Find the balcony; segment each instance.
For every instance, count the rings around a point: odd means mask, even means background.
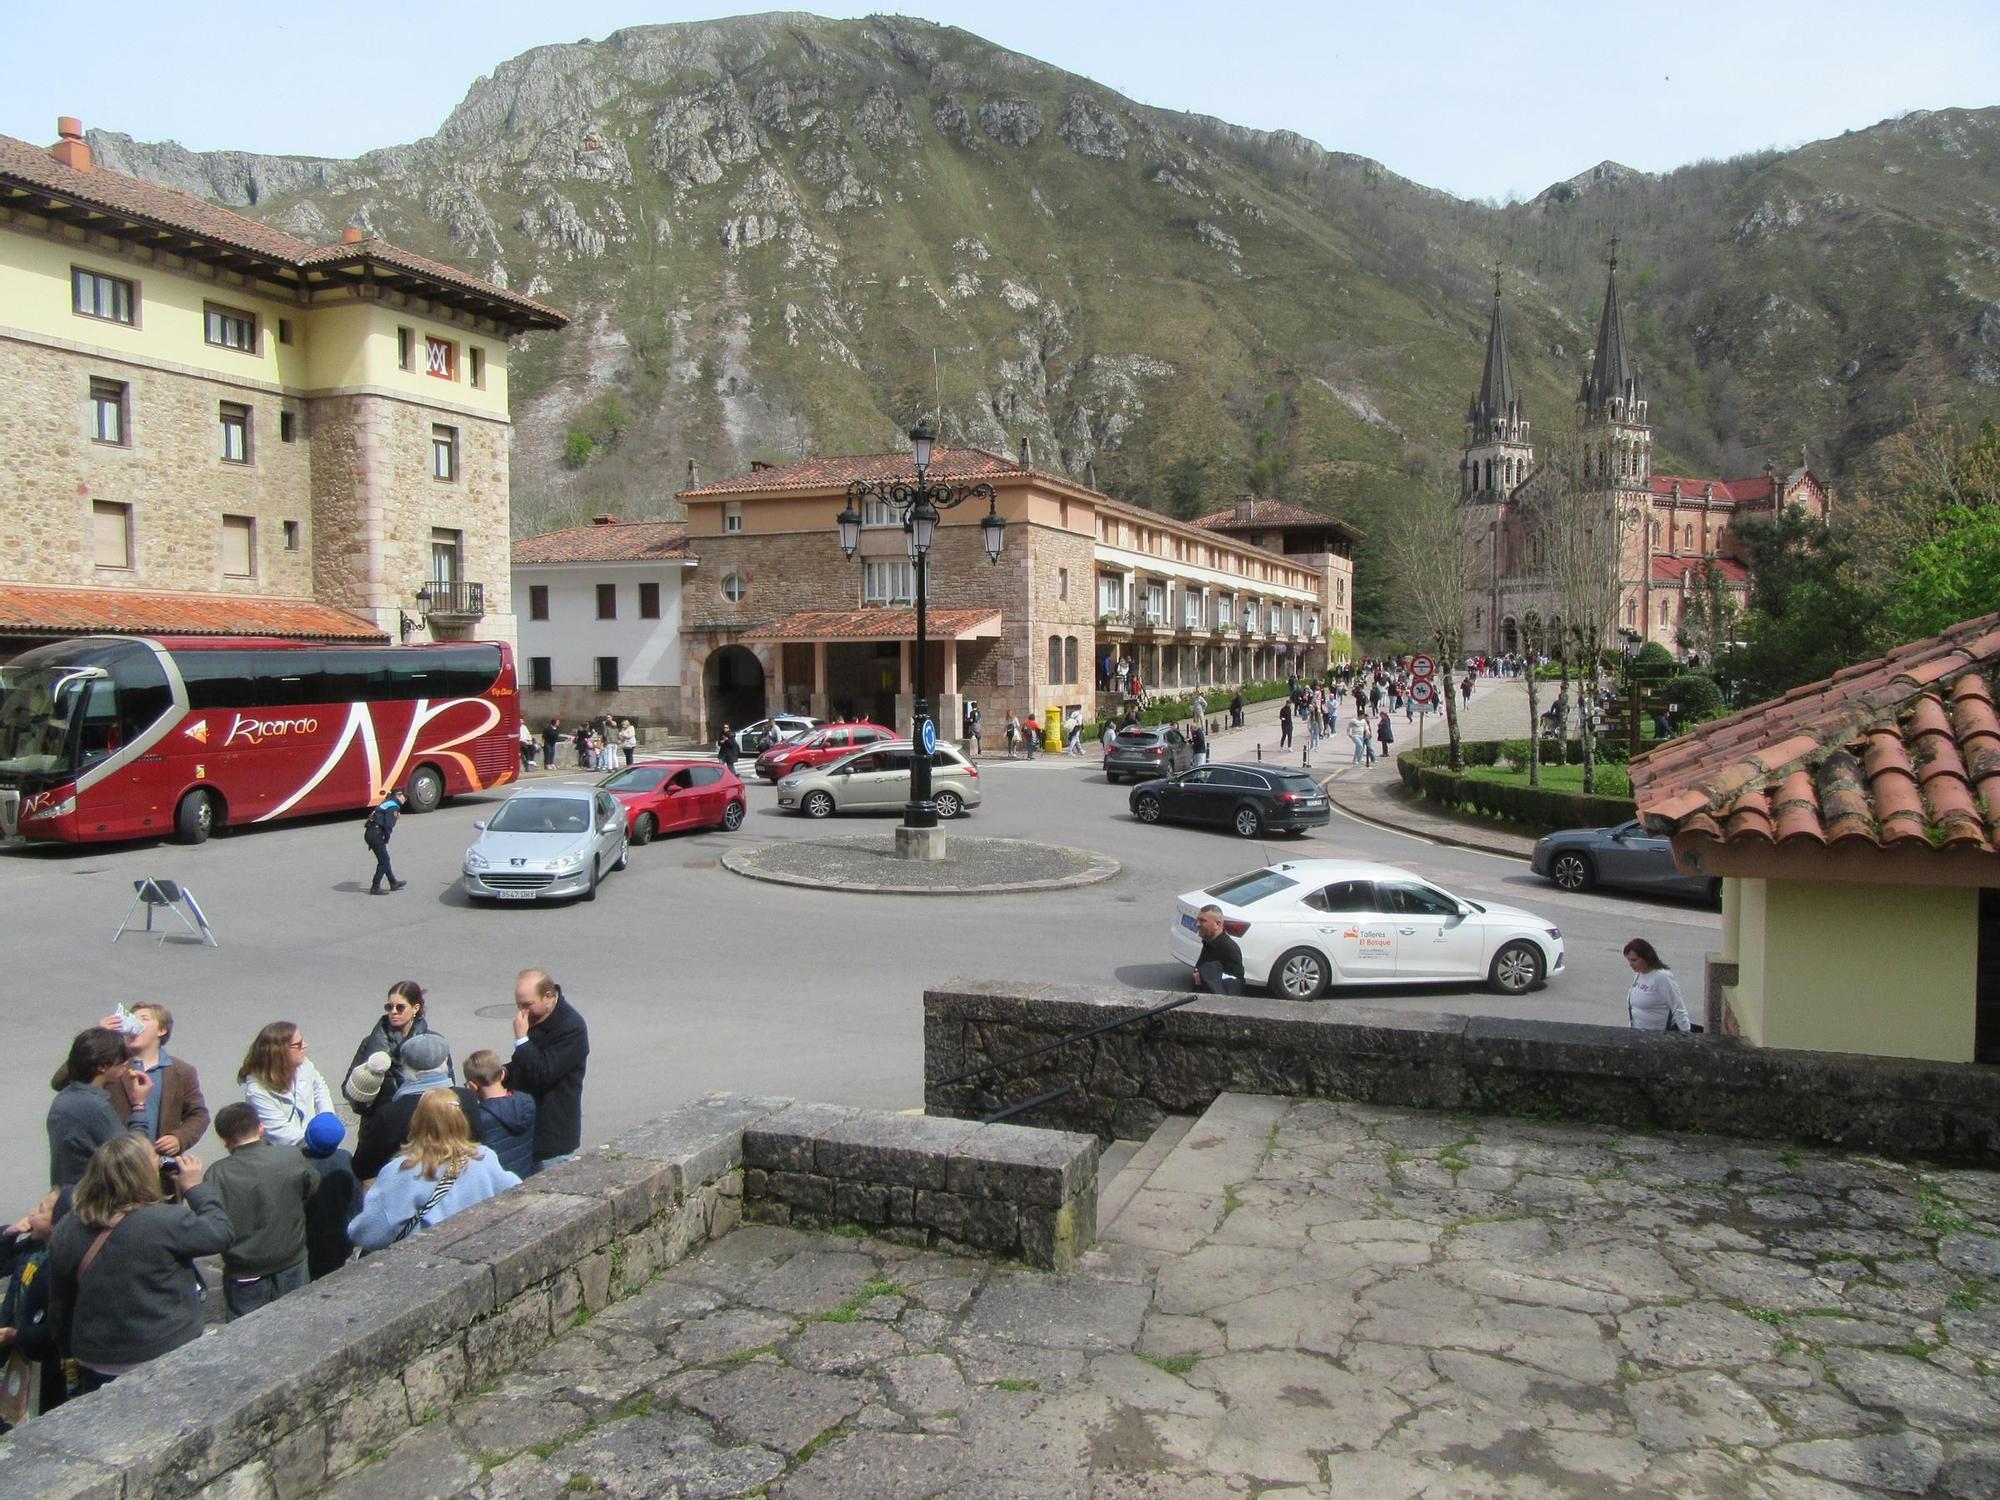
[[[415,595],[421,613],[426,619],[449,623],[473,622],[482,619],[485,613],[483,584],[478,582],[432,580],[421,586]]]

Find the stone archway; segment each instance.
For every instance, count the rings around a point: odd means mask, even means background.
[[[1502,651],[1508,654],[1517,653],[1521,647],[1517,620],[1512,616],[1506,616],[1502,626]]]
[[[752,651],[740,645],[726,645],[710,653],[703,666],[703,680],[706,728],[711,737],[719,734],[724,723],[738,729],[766,716],[766,676],[762,663]]]

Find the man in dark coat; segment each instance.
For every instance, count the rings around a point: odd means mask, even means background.
[[[396,878],[389,859],[388,846],[398,819],[406,803],[405,794],[398,790],[392,792],[370,812],[363,837],[377,864],[370,886],[371,894],[381,894],[385,879],[391,892],[402,889],[406,883]]]
[[[514,1051],[506,1066],[509,1086],[534,1098],[537,1109],[534,1152],[537,1171],[574,1156],[581,1144],[583,1086],[589,1050],[587,1024],[546,971],[529,968],[517,977]]]

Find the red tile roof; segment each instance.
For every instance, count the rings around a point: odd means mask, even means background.
[[[803,611],[743,632],[746,639],[758,641],[850,641],[915,639],[915,609],[879,608],[841,611]],[[1000,613],[996,609],[928,609],[926,624],[928,636],[943,639],[998,635]]]
[[[2000,664],[2000,613],[1987,615],[1699,729],[1632,762],[1630,769],[1637,809],[1654,831],[1728,842],[1903,845],[2000,852],[2000,717],[1996,717],[1994,679]]]
[[[1739,504],[1770,501],[1777,487],[1775,477],[1768,475],[1729,480],[1655,474],[1651,475],[1651,487],[1654,494],[1665,497],[1670,495],[1674,486],[1678,483],[1682,499],[1700,499],[1706,487],[1713,486],[1715,499]]]
[[[516,565],[685,560],[692,556],[687,544],[687,525],[683,522],[644,521],[624,522],[613,521],[570,527],[516,540],[512,546],[512,562]]]
[[[1364,534],[1345,521],[1286,502],[1275,500],[1252,501],[1250,519],[1240,520],[1234,507],[1196,518],[1189,524],[1207,529],[1227,532],[1235,529],[1258,530],[1285,528],[1332,530],[1344,533],[1351,539],[1360,539]]]
[[[711,496],[844,487],[855,480],[915,479],[912,457],[907,451],[898,453],[830,456],[804,460],[795,464],[751,470],[745,474],[681,491],[682,497],[703,498]],[[1084,489],[1069,477],[1020,465],[1011,457],[978,447],[950,447],[935,445],[928,476],[934,479],[984,479],[1033,477],[1072,489]]]
[[[376,238],[316,248],[288,233],[203,199],[100,166],[81,172],[57,160],[45,147],[0,134],[0,199],[9,187],[127,219],[148,228],[171,230],[264,260],[273,267],[296,273],[311,269],[335,269],[344,263],[384,266],[424,280],[471,293],[514,310],[522,326],[561,328],[568,323],[566,315],[454,268]]]
[[[0,636],[112,634],[260,636],[364,642],[386,642],[386,633],[366,619],[341,609],[305,600],[205,594],[186,594],[120,589],[87,589],[0,584]]]
[[[1678,584],[1685,576],[1692,575],[1691,583],[1699,585],[1703,564],[1711,565],[1719,576],[1731,584],[1742,586],[1747,585],[1748,569],[1742,562],[1722,557],[1696,557],[1655,554],[1651,560],[1651,578],[1654,583]]]

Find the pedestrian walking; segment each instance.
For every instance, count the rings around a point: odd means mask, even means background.
[[[1386,759],[1390,753],[1390,747],[1394,742],[1394,735],[1389,713],[1385,709],[1380,715],[1376,728],[1377,738],[1380,744],[1382,758]]]
[[[1042,737],[1042,729],[1038,720],[1031,711],[1021,724],[1027,760],[1032,761],[1035,757],[1037,749]]]
[[[1204,720],[1207,710],[1207,701],[1205,695],[1198,690],[1192,699],[1192,714],[1198,720]]]
[[[1244,724],[1245,705],[1242,693],[1239,689],[1232,696],[1230,707],[1231,726],[1237,728],[1242,728]]]
[[[521,1179],[501,1166],[491,1149],[476,1143],[463,1113],[448,1095],[434,1091],[423,1098],[412,1119],[409,1137],[397,1159],[369,1186],[360,1211],[346,1227],[350,1240],[364,1252],[382,1249],[518,1184]]]
[[[553,770],[558,749],[563,737],[560,717],[553,717],[546,723],[542,732],[542,764],[545,770]]]
[[[1208,739],[1203,723],[1196,721],[1189,736],[1192,754],[1192,766],[1202,766],[1208,763]]]
[[[513,1087],[531,1096],[536,1103],[535,1166],[537,1171],[572,1157],[580,1147],[582,1127],[582,1095],[589,1051],[588,1029],[580,1013],[566,1000],[559,985],[542,969],[527,969],[518,976],[515,993],[514,1049],[506,1071]]]
[[[630,719],[620,721],[618,732],[618,744],[626,769],[631,767],[635,764],[638,740],[635,728]]]
[[[977,702],[973,700],[968,700],[963,717],[964,737],[966,754],[972,759],[978,759],[982,753],[981,736],[982,714]]]
[[[1372,743],[1365,717],[1358,716],[1350,721],[1349,734],[1353,747],[1352,764],[1373,763]]]
[[[725,723],[718,738],[717,747],[717,757],[725,769],[733,773],[739,752],[736,737],[729,725]]]
[[[407,883],[396,878],[389,858],[388,847],[400,815],[408,803],[407,795],[399,789],[392,791],[369,812],[364,829],[364,842],[374,856],[376,867],[370,886],[370,894],[382,894],[385,880],[391,892],[403,889]]]
[[[1473,673],[1468,672],[1460,681],[1460,689],[1461,701],[1463,705],[1468,705],[1473,692]]]
[[[196,1259],[225,1252],[234,1237],[220,1196],[206,1183],[201,1159],[188,1152],[178,1162],[183,1202],[170,1202],[161,1188],[158,1156],[141,1135],[125,1132],[97,1149],[76,1188],[71,1212],[54,1227],[49,1251],[50,1320],[58,1347],[77,1363],[81,1390],[87,1394],[147,1362],[201,1337],[204,1321]],[[81,1282],[89,1277],[89,1296],[80,1296]]]
[[[234,1236],[223,1257],[225,1307],[232,1321],[307,1285],[308,1279],[306,1205],[321,1181],[298,1148],[267,1142],[255,1110],[246,1103],[231,1103],[217,1113],[215,1128],[229,1154],[208,1172],[208,1181],[221,1198]]]
[[[1080,706],[1073,706],[1068,712],[1065,721],[1065,730],[1066,750],[1069,755],[1079,757],[1083,755],[1082,741],[1083,733],[1083,714]]]
[[[307,1056],[307,1042],[296,1023],[280,1020],[263,1026],[249,1049],[237,1076],[248,1103],[255,1109],[269,1140],[293,1146],[303,1142],[306,1125],[317,1115],[334,1111],[333,1095],[323,1076]]]
[[[1695,1029],[1687,1011],[1676,979],[1647,939],[1635,938],[1626,944],[1622,951],[1634,976],[1628,995],[1628,1017],[1632,1029],[1688,1033]]]
[[[51,1082],[59,1089],[46,1114],[46,1128],[50,1157],[50,1186],[70,1188],[80,1181],[97,1149],[121,1134],[136,1133],[150,1139],[145,1104],[152,1087],[151,1078],[127,1080],[130,1062],[123,1034],[94,1026],[73,1037],[66,1063]]]
[[[428,1033],[425,990],[414,980],[400,980],[389,986],[380,1017],[357,1048],[341,1092],[363,1121],[381,1103],[393,1097],[407,1077],[401,1059],[401,1049],[411,1038]],[[386,1067],[374,1067],[372,1061],[379,1054],[387,1060]]]
[[[1004,724],[1003,731],[1006,749],[1006,758],[1010,761],[1014,759],[1021,732],[1021,723],[1010,707]]]

